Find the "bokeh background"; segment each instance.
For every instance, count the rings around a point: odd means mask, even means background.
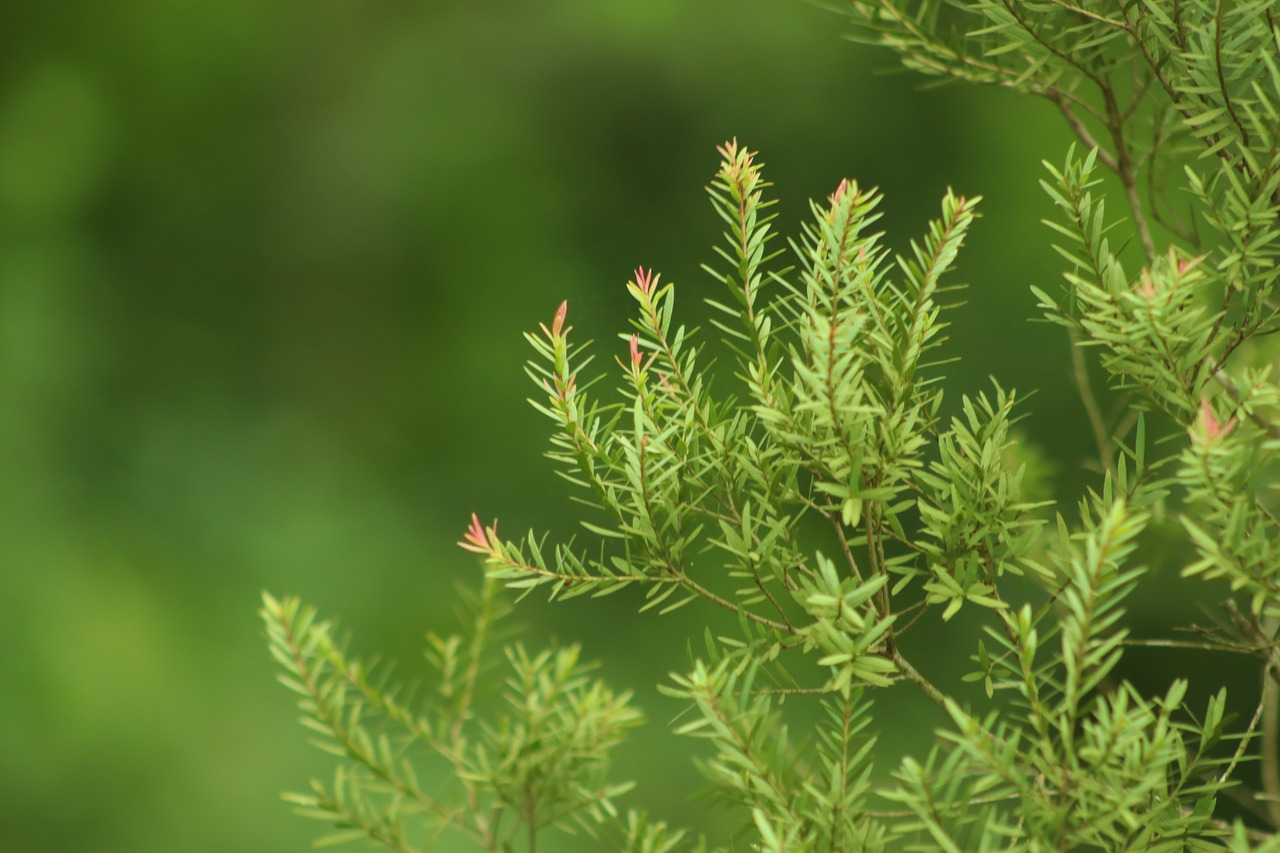
[[[573,504],[543,456],[548,425],[529,407],[523,337],[567,298],[577,333],[597,340],[606,365],[629,313],[623,284],[641,263],[677,283],[686,320],[696,325],[716,284],[700,269],[720,228],[703,191],[717,164],[714,146],[733,136],[763,153],[786,232],[846,175],[885,191],[884,224],[896,246],[922,232],[947,186],[987,201],[955,279],[970,283],[953,321],[956,391],[982,390],[990,376],[1028,393],[1026,435],[1069,482],[1088,446],[1060,332],[1034,323],[1029,284],[1052,285],[1059,271],[1042,225],[1041,157],[1060,162],[1069,140],[1051,108],[997,91],[923,87],[886,53],[849,42],[841,15],[799,0],[384,0],[379,3],[119,0],[94,4],[9,4],[0,15],[0,846],[2,853],[305,850],[320,827],[292,815],[278,797],[329,766],[307,743],[288,695],[275,683],[256,613],[261,590],[300,594],[355,633],[355,649],[397,656],[407,677],[420,671],[423,632],[451,630],[455,584],[478,578],[478,561],[455,547],[472,510],[514,534],[529,527],[572,533]],[[652,685],[682,663],[683,622],[617,618],[635,605],[614,596],[615,610],[527,603],[528,636],[579,640],[619,687],[632,687],[653,721],[618,771],[642,781],[635,800],[678,822],[698,821],[686,746],[660,737],[671,712]],[[888,715],[885,727],[925,734],[935,720],[924,711]]]

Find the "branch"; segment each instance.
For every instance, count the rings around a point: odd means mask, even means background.
[[[1074,133],[1088,148],[1097,150],[1097,158],[1103,165],[1114,173],[1118,173],[1120,168],[1114,156],[1099,144],[1068,103],[1066,93],[1057,89],[1051,89],[1040,93],[1054,103],[1063,115]]]
[[[917,670],[907,660],[895,646],[890,651],[894,663],[908,680],[915,684],[932,700],[943,708],[947,709],[947,697],[935,686]]]

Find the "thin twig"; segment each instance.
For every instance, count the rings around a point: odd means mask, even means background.
[[[1192,649],[1215,652],[1228,652],[1256,656],[1257,650],[1252,648],[1225,645],[1206,642],[1183,641],[1159,639],[1124,639],[1120,645],[1135,647],[1158,648],[1175,648]]]
[[[907,679],[915,684],[932,700],[945,709],[947,708],[947,697],[934,685],[909,663],[896,647],[891,652],[893,661]]]
[[[1099,455],[1099,460],[1103,470],[1111,470],[1111,443],[1110,436],[1089,378],[1082,347],[1079,340],[1077,328],[1073,325],[1068,327],[1073,373],[1079,395],[1088,416]]]
[[[1118,173],[1119,166],[1114,156],[1099,144],[1080,118],[1075,114],[1061,90],[1054,89],[1045,91],[1043,95],[1054,103],[1067,121],[1070,127],[1083,144],[1089,148],[1097,151],[1097,158],[1103,165],[1114,173]]]
[[[1156,255],[1155,246],[1137,189],[1136,167],[1132,160],[1125,135],[1125,122],[1115,98],[1115,93],[1108,81],[1107,85],[1098,84],[1102,93],[1107,118],[1106,123],[1114,144],[1115,150],[1116,173],[1124,189],[1127,202],[1148,264],[1154,263]]]

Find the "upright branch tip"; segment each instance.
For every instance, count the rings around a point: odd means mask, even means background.
[[[650,297],[657,284],[661,275],[654,275],[651,269],[646,271],[643,267],[637,267],[634,273],[636,286],[645,297]]]
[[[850,182],[847,178],[841,180],[835,191],[831,196],[830,199],[833,206],[839,204],[849,190]]]
[[[630,337],[629,344],[630,359],[633,370],[638,371],[642,358],[639,347],[639,341],[638,334],[633,333]]]
[[[483,528],[476,513],[471,514],[471,520],[463,539],[456,543],[465,550],[475,553],[487,555],[493,555],[496,551],[497,536],[496,531],[497,520],[488,528]]]
[[[563,329],[563,325],[567,314],[567,299],[561,303],[556,312],[554,318],[550,333],[550,337],[560,337]]]

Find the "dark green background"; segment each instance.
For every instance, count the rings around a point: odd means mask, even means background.
[[[0,851],[301,851],[320,827],[292,816],[276,795],[328,766],[311,748],[268,661],[256,613],[260,590],[300,594],[355,632],[357,650],[387,650],[415,674],[424,630],[448,630],[455,583],[477,578],[478,562],[455,547],[472,510],[514,535],[531,526],[572,533],[568,490],[541,456],[548,425],[527,406],[523,337],[567,298],[576,332],[599,341],[602,366],[623,348],[629,271],[642,263],[678,284],[684,316],[697,323],[716,284],[699,269],[720,229],[703,192],[718,163],[714,146],[734,136],[759,151],[777,188],[784,233],[846,175],[885,190],[884,225],[896,246],[923,231],[946,187],[987,198],[956,278],[971,283],[954,324],[955,394],[984,388],[987,374],[1029,392],[1027,433],[1070,471],[1088,450],[1059,331],[1034,324],[1029,283],[1054,284],[1039,159],[1061,161],[1068,140],[1050,106],[993,90],[927,89],[895,68],[892,55],[846,42],[840,15],[793,0],[628,0],[215,3],[122,0],[97,4],[8,4],[0,18]],[[618,618],[635,603],[612,597],[611,608],[528,606],[532,646],[545,634],[581,640],[618,686],[634,687],[654,722],[619,772],[642,778],[636,799],[677,820],[697,820],[697,807],[684,805],[687,747],[660,737],[673,708],[654,693],[653,682],[682,663],[676,621]],[[935,718],[887,713],[885,729],[925,732]]]

